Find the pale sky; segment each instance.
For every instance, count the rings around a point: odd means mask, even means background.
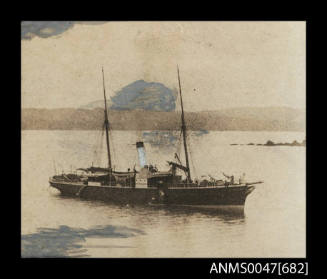
[[[79,107],[97,100],[103,99],[101,67],[104,66],[107,94],[112,96],[123,87],[137,80],[144,80],[148,82],[159,82],[172,89],[178,87],[176,65],[179,65],[182,85],[184,106],[186,111],[216,110],[221,108],[251,106],[285,106],[305,109],[305,22],[202,22],[110,22],[102,24],[76,24],[59,35],[43,38],[36,36],[29,40],[22,40],[22,107],[49,108]]]

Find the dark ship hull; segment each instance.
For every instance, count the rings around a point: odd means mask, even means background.
[[[60,191],[62,195],[83,198],[83,199],[96,200],[126,204],[175,205],[213,207],[228,206],[244,206],[246,198],[254,189],[254,186],[248,185],[211,186],[207,187],[161,187],[139,188],[131,187],[109,186],[91,186],[80,183],[58,182],[50,180],[50,185]]]

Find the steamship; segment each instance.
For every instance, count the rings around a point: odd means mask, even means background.
[[[243,208],[247,197],[255,188],[254,184],[262,183],[261,181],[249,183],[240,180],[239,183],[235,183],[233,178],[227,181],[214,179],[192,180],[190,171],[187,141],[187,131],[184,113],[180,76],[178,66],[177,71],[181,109],[181,128],[185,157],[185,166],[181,161],[175,152],[175,161],[168,161],[169,169],[166,171],[159,171],[156,167],[147,164],[145,150],[143,141],[136,142],[136,147],[139,159],[140,169],[136,170],[134,165],[133,170],[123,171],[117,171],[112,168],[109,134],[110,129],[108,115],[105,85],[104,73],[102,68],[104,102],[104,124],[106,135],[106,140],[108,167],[104,168],[92,166],[88,168],[79,168],[80,173],[64,173],[50,177],[49,182],[51,187],[58,189],[62,195],[75,197],[92,200],[99,200],[123,204],[165,205],[178,206],[207,207],[207,208],[234,207]],[[185,174],[181,175],[177,172]]]

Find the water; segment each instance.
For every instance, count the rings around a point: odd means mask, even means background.
[[[212,131],[198,137],[194,132],[190,137],[192,177],[199,177],[203,174],[221,178],[221,171],[238,176],[245,172],[247,181],[264,180],[264,184],[259,184],[247,199],[243,215],[223,212],[159,207],[119,205],[61,197],[57,191],[48,187],[48,178],[54,174],[54,168],[58,172],[72,168],[90,166],[90,164],[105,166],[106,152],[100,131],[22,131],[22,257],[305,257],[306,236],[305,147],[277,146],[273,147],[241,145],[231,146],[230,144],[264,143],[268,140],[283,142],[302,141],[305,137],[305,133],[285,132],[222,132]],[[111,137],[114,150],[112,159],[117,170],[126,170],[133,167],[137,159],[135,143],[143,133],[130,131],[114,131]],[[176,151],[176,146],[158,147],[145,143],[147,162],[155,164],[160,170],[168,169],[167,160],[172,160]]]

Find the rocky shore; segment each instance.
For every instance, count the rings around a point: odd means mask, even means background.
[[[260,143],[255,144],[255,143],[242,144],[238,144],[234,143],[229,145],[248,145],[265,146],[306,146],[306,140],[304,140],[301,142],[300,143],[295,140],[291,143],[274,143],[273,141],[269,140],[264,144],[260,144]]]

